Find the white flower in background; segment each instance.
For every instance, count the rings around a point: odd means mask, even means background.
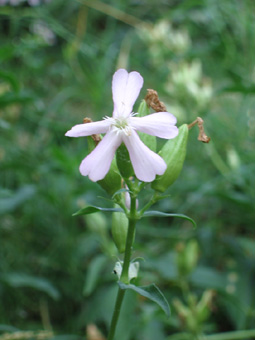
[[[192,86],[191,84],[197,83],[201,80],[202,76],[202,68],[201,64],[199,60],[195,60],[190,63],[185,62],[179,65],[177,69],[175,64],[171,65],[170,64],[171,74],[171,79],[172,81],[176,86],[186,84],[187,87]]]
[[[178,29],[173,29],[171,22],[165,20],[161,20],[152,26],[147,24],[138,28],[138,34],[142,40],[148,43],[149,51],[154,57],[158,50],[159,55],[163,54],[162,53],[162,48],[165,48],[167,53],[171,52],[172,53],[181,53],[185,52],[189,48],[191,44],[189,36],[186,30]]]
[[[202,67],[200,60],[195,60],[190,63],[184,62],[176,67],[176,63],[170,63],[168,66],[170,70],[169,82],[166,85],[166,89],[171,93],[173,97],[178,98],[179,95],[186,95],[191,98],[195,99],[198,105],[202,107],[208,103],[211,98],[213,93],[211,83],[203,78]]]
[[[128,73],[125,69],[120,69],[113,75],[112,89],[114,108],[112,117],[105,117],[102,121],[76,125],[71,130],[66,133],[66,136],[75,137],[89,136],[93,134],[106,133],[102,140],[96,147],[82,162],[80,166],[80,171],[82,175],[87,176],[93,181],[97,181],[103,179],[109,170],[116,150],[123,142],[126,146],[133,166],[136,177],[140,180],[146,182],[150,182],[154,180],[156,175],[162,175],[165,171],[167,166],[164,160],[157,154],[148,148],[140,139],[136,131],[140,131],[158,137],[168,139],[175,138],[178,134],[178,128],[175,126],[176,120],[175,116],[167,112],[159,112],[143,117],[136,117],[132,110],[135,102],[143,85],[143,77],[137,72]]]
[[[54,44],[56,41],[56,37],[53,31],[48,27],[47,23],[41,20],[37,20],[39,21],[35,21],[31,27],[31,31],[41,38],[49,45],[54,45]]]

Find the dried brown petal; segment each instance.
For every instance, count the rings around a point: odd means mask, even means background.
[[[190,129],[197,124],[199,129],[199,133],[198,140],[203,142],[204,143],[210,143],[208,142],[212,139],[206,135],[204,129],[203,123],[204,123],[203,119],[199,117],[197,117],[197,119],[195,121],[188,125],[189,130]]]
[[[159,100],[157,91],[156,91],[152,89],[147,89],[147,95],[145,96],[145,100],[148,106],[149,106],[157,112],[165,112],[167,111],[166,107],[163,102],[162,102]]]

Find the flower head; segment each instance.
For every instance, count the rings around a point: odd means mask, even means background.
[[[80,171],[82,175],[87,176],[93,181],[97,181],[103,179],[109,170],[116,150],[123,142],[129,153],[136,177],[143,182],[150,182],[154,180],[156,175],[162,175],[165,171],[167,167],[165,162],[162,158],[147,147],[140,139],[136,131],[140,131],[158,137],[168,139],[175,138],[178,134],[178,129],[175,125],[177,120],[173,115],[167,112],[159,112],[142,117],[136,117],[132,110],[135,102],[143,85],[143,77],[137,72],[128,73],[125,69],[120,69],[113,75],[112,89],[114,108],[112,117],[105,117],[102,121],[94,122],[87,124],[80,124],[76,125],[66,133],[66,136],[75,137],[89,136],[93,134],[105,134],[102,140],[96,147],[82,162],[80,166]]]

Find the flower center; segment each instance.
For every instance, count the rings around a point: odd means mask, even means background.
[[[128,125],[128,123],[126,119],[121,117],[120,118],[116,118],[114,119],[115,121],[114,125],[118,128],[121,129],[125,129]]]
[[[122,117],[117,117],[119,118],[115,118],[114,121],[113,125],[118,129],[122,131],[128,136],[130,136],[132,131],[132,129],[129,124],[126,118]]]
[[[129,124],[128,117],[119,117],[115,118],[106,116],[106,117],[103,118],[106,119],[110,121],[111,122],[111,126],[117,133],[124,132],[126,136],[130,136],[132,134],[132,130],[133,130],[132,126]]]

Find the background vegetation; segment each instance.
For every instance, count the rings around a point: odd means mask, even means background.
[[[146,94],[146,88],[156,89],[168,109],[178,117],[178,125],[192,122],[198,115],[204,119],[206,132],[213,140],[207,145],[197,141],[197,127],[190,131],[187,156],[181,176],[169,190],[170,198],[158,203],[158,209],[187,214],[197,221],[199,227],[195,231],[188,222],[171,219],[145,220],[138,225],[135,255],[145,258],[141,263],[140,285],[155,281],[167,297],[173,312],[168,320],[156,305],[131,293],[126,298],[116,339],[129,340],[193,339],[198,334],[210,334],[255,329],[255,237],[254,228],[255,176],[255,111],[255,3],[251,0],[201,0],[174,1],[112,0],[103,2],[86,0],[69,1],[1,0],[0,5],[0,169],[0,330],[6,337],[6,332],[47,330],[69,338],[86,337],[86,327],[94,324],[103,334],[107,333],[116,292],[116,278],[112,272],[117,253],[110,236],[110,215],[95,215],[73,218],[71,214],[87,203],[108,205],[101,197],[106,195],[101,188],[80,175],[78,166],[87,153],[86,138],[72,139],[64,137],[65,132],[86,117],[96,120],[112,113],[111,84],[112,73],[119,67],[140,71],[146,81],[140,99]],[[92,338],[90,326],[87,337],[91,340],[100,338]],[[239,339],[251,339],[245,335]]]

